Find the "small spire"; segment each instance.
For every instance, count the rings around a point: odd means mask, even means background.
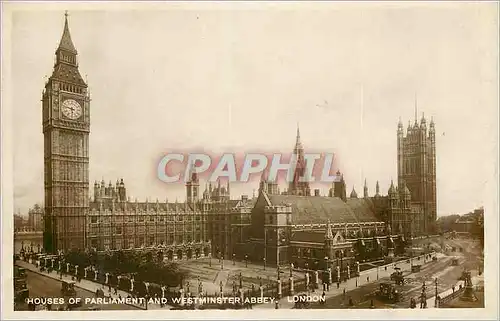
[[[417,95],[415,92],[415,99],[414,97],[415,102],[414,100],[415,108],[414,106],[415,110],[415,123],[417,123],[417,116],[418,112],[417,103]]]
[[[331,224],[330,220],[328,220],[327,224],[326,235],[325,233],[325,238],[330,240],[334,238],[333,236],[332,227],[331,229]]]
[[[302,150],[302,148],[303,150],[301,141],[300,137],[300,133],[299,124],[297,121],[297,130],[296,139],[295,150]]]
[[[73,53],[76,54],[77,52],[73,43],[71,37],[68,24],[68,13],[66,10],[65,15],[65,23],[63,32],[58,49],[58,50],[62,49]]]

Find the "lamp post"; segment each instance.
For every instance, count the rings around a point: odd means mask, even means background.
[[[222,254],[221,259],[221,270],[223,270],[224,266],[224,257]]]
[[[277,268],[277,280],[280,280],[280,267],[278,263]]]
[[[290,263],[290,277],[294,276],[293,275],[293,270],[294,266],[293,263]]]
[[[437,309],[439,304],[438,293],[438,279],[436,276],[435,281],[435,306]]]
[[[343,261],[344,253],[342,250],[340,253],[340,272],[342,275],[343,271]]]
[[[264,266],[264,271],[266,268],[266,259],[264,256],[263,260]]]
[[[209,266],[211,267],[212,266],[211,261],[211,253],[209,256]]]
[[[248,267],[248,255],[245,255],[245,267]]]
[[[235,253],[232,254],[233,261],[233,265],[235,265]]]
[[[379,267],[377,264],[377,280],[379,280]]]
[[[328,280],[326,281],[329,282],[328,279],[329,281],[329,273],[328,275],[329,267],[329,263],[328,259],[329,260],[328,256],[325,256],[325,271],[326,271],[323,277],[324,280]]]

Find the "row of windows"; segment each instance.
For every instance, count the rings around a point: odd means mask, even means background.
[[[164,245],[168,245],[188,243],[196,242],[197,243],[201,242],[202,238],[198,235],[194,237],[189,236],[183,237],[182,235],[175,238],[170,236],[166,238],[164,237],[160,237],[156,238],[153,236],[147,238],[143,237],[129,238],[114,239],[114,244],[119,244],[123,242],[127,245],[125,248],[133,248],[136,244],[138,247],[143,246],[152,246],[161,244]],[[89,241],[92,247],[98,247],[99,241],[101,239],[103,244],[107,245],[112,243],[112,239],[110,238],[96,239],[98,238],[93,238]],[[208,242],[208,240],[205,241]]]
[[[153,216],[123,216],[123,222],[127,223],[140,222],[166,222],[166,221],[170,222],[174,221],[174,216],[157,216],[159,217]],[[122,217],[118,216],[104,216],[90,215],[91,223],[122,223]],[[184,222],[183,218],[178,216],[176,222]],[[202,221],[200,217],[197,217],[196,222],[200,222]],[[186,222],[191,222],[194,220],[186,220]],[[202,220],[205,221],[207,220]]]
[[[61,84],[61,90],[74,93],[82,94],[84,93],[84,89],[78,86],[73,85],[69,84]]]

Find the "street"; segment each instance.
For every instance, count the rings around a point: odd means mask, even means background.
[[[419,297],[422,292],[422,286],[425,280],[427,304],[427,308],[434,308],[434,298],[436,291],[436,287],[435,280],[438,279],[437,288],[437,292],[441,293],[455,286],[457,290],[460,284],[464,283],[458,280],[464,268],[464,267],[472,271],[472,275],[478,275],[476,270],[481,263],[480,258],[480,249],[475,241],[464,239],[460,240],[450,240],[446,242],[454,246],[464,248],[464,252],[449,253],[449,256],[440,256],[437,262],[430,262],[422,266],[420,272],[414,273],[409,273],[409,264],[398,264],[404,272],[405,284],[395,287],[402,295],[400,302],[394,303],[385,302],[377,299],[375,293],[378,289],[380,283],[395,283],[390,278],[385,275],[377,281],[370,274],[370,278],[373,282],[363,282],[363,276],[366,280],[366,275],[361,274],[359,282],[360,286],[352,290],[348,290],[345,295],[336,295],[327,299],[325,304],[321,305],[317,303],[311,304],[311,308],[317,309],[326,308],[359,308],[363,309],[370,308],[372,301],[375,308],[409,308],[410,299],[413,298],[417,301],[418,308]],[[459,258],[459,262],[458,266],[451,266],[451,261],[453,257]],[[353,306],[348,307],[350,297],[353,302]],[[319,294],[323,291],[315,291]]]
[[[61,297],[61,282],[45,276],[26,270],[27,278],[27,287],[31,298],[44,298],[48,297],[53,298],[57,298]],[[102,310],[138,310],[135,307],[123,304],[95,305],[88,305],[84,304],[76,310],[88,310],[89,307],[97,307]],[[76,293],[75,297],[82,298],[83,303],[85,298],[91,298],[95,296],[95,294],[81,288],[75,287]],[[28,305],[26,304],[16,305],[15,311],[28,311]],[[53,305],[51,309],[56,310],[59,306]]]

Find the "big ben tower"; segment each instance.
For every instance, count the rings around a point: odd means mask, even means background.
[[[45,206],[44,250],[49,253],[85,248],[85,236],[86,216],[89,204],[89,163],[90,99],[87,89],[87,85],[82,78],[78,69],[77,52],[72,41],[68,24],[68,16],[66,12],[63,33],[58,47],[55,53],[55,63],[52,75],[46,83],[42,96],[44,147],[44,172]]]

